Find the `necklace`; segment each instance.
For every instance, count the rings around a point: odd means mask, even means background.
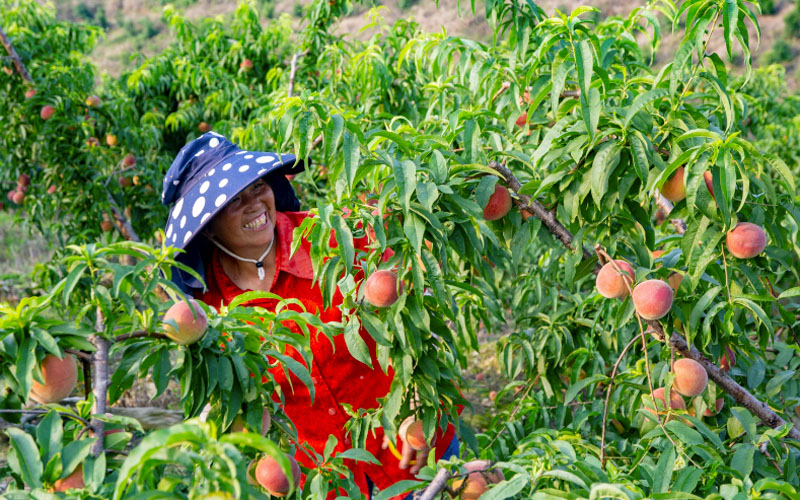
[[[263,260],[273,247],[275,240],[274,236],[272,240],[267,248],[258,260],[241,257],[226,248],[212,237],[209,239],[221,250],[230,256],[241,261],[254,263],[257,268],[259,280],[265,280],[265,271],[263,265]]]

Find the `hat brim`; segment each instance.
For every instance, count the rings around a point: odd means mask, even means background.
[[[275,178],[279,175],[285,180],[284,175],[297,173],[304,170],[304,164],[291,154],[280,155],[276,153],[247,151],[243,150],[227,157],[198,180],[175,204],[170,210],[165,229],[166,243],[177,248],[185,249],[215,215],[223,209],[228,201],[234,198],[257,179],[267,176]],[[296,200],[293,190],[288,200]],[[282,192],[286,186],[281,186]],[[286,180],[290,190],[291,186]],[[288,197],[284,192],[283,197]]]

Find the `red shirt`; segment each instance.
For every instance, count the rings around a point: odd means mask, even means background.
[[[321,455],[330,434],[338,439],[337,452],[342,452],[351,447],[349,438],[345,437],[345,424],[349,419],[339,403],[351,404],[354,410],[378,407],[378,400],[389,392],[393,376],[393,369],[383,374],[375,354],[375,342],[362,326],[361,335],[370,350],[373,369],[350,356],[343,334],[336,335],[331,343],[324,335],[318,338],[312,328],[310,344],[313,355],[311,373],[316,393],[313,405],[308,391],[302,382],[292,375],[291,386],[280,366],[270,371],[286,396],[285,412],[297,428],[299,442],[307,442]],[[309,313],[317,313],[324,322],[340,321],[342,296],[337,289],[330,308],[323,310],[323,300],[320,287],[312,284],[313,272],[309,251],[310,245],[305,239],[294,255],[290,256],[293,229],[309,216],[307,212],[278,212],[276,220],[276,269],[270,292],[284,298],[298,299]],[[398,460],[390,451],[381,449],[383,434],[382,429],[377,429],[374,436],[367,439],[366,448],[382,465],[367,464],[363,462],[349,462],[349,467],[362,492],[367,495],[365,473],[379,489],[384,489],[400,480],[415,479],[408,471],[399,469]],[[238,295],[245,292],[232,282],[223,270],[219,250],[215,249],[206,273],[208,291],[195,297],[212,306],[226,305]],[[437,432],[436,459],[440,458],[454,436],[454,427],[450,425],[445,433]],[[277,303],[275,299],[257,299],[246,304],[273,310]],[[294,455],[298,462],[310,468],[315,466],[304,453],[298,452]],[[353,241],[356,247],[363,250],[367,243],[366,238]],[[304,365],[302,358],[292,348],[286,352]],[[296,333],[302,333],[295,323],[287,325]],[[397,443],[398,450],[402,450],[401,444]]]

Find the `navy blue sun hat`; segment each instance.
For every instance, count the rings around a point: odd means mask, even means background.
[[[176,260],[193,269],[204,278],[204,257],[211,256],[211,243],[201,234],[202,230],[225,205],[256,180],[263,177],[270,185],[275,195],[276,211],[299,211],[299,201],[290,183],[285,176],[303,171],[306,166],[293,155],[243,150],[221,135],[212,131],[205,134],[185,145],[178,154],[165,175],[163,183],[162,203],[170,207],[168,218],[165,228],[165,244],[185,250]],[[182,270],[175,268],[172,273],[172,279],[185,293],[203,289],[203,283]]]

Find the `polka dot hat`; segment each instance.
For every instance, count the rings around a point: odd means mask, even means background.
[[[205,134],[185,145],[178,154],[164,177],[162,203],[170,208],[165,230],[166,244],[187,251],[177,258],[203,276],[202,253],[208,250],[203,244],[206,238],[196,238],[207,223],[231,200],[257,179],[265,177],[272,187],[278,211],[295,211],[299,209],[299,200],[285,175],[300,173],[304,168],[304,163],[291,154],[283,154],[242,150],[223,136],[213,131]],[[183,271],[173,273],[173,280],[186,292],[190,288],[202,287],[201,283]]]

